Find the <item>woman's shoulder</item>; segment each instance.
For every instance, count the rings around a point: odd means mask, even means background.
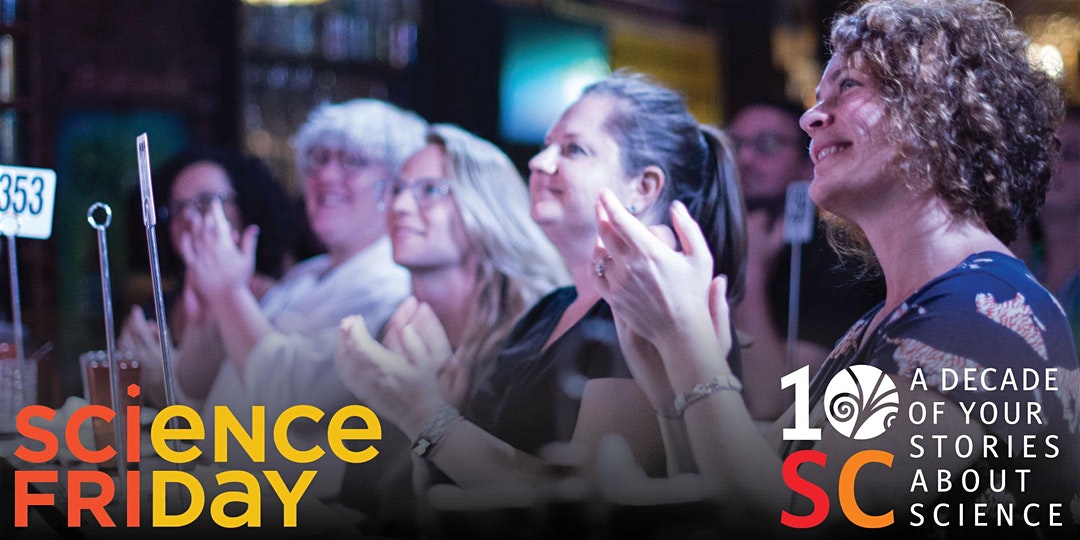
[[[511,333],[511,337],[518,336],[539,324],[552,320],[557,321],[576,298],[576,289],[572,286],[566,286],[554,290],[543,297],[532,306],[520,319]]]
[[[1019,294],[1033,302],[1053,302],[1053,297],[1038,281],[1034,275],[1021,260],[999,252],[981,252],[970,256],[953,268],[929,282],[911,297],[935,300],[950,299],[953,295],[964,297],[970,292],[977,294],[991,294],[997,297]]]
[[[900,308],[889,316],[888,323],[905,318],[911,319],[923,316],[931,316],[950,319],[956,324],[987,319],[1006,327],[1013,327],[1026,321],[1037,326],[1042,330],[1061,331],[1057,327],[1064,327],[1064,312],[1054,296],[1042,286],[1021,261],[1002,253],[986,252],[972,255],[952,269],[929,282],[905,300]]]
[[[1077,370],[1077,362],[1070,331],[1061,308],[1054,299],[1035,279],[1020,261],[999,253],[982,253],[971,256],[958,266],[927,284],[909,298],[885,320],[877,334],[873,358],[882,365],[894,365],[902,375],[916,369],[1016,368],[1057,366],[1066,370]]]

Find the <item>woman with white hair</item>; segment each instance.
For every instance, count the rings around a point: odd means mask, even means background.
[[[304,180],[305,208],[310,227],[327,252],[297,264],[260,302],[245,285],[253,270],[256,227],[245,228],[238,242],[229,231],[221,203],[214,202],[205,214],[194,217],[191,229],[181,237],[180,246],[194,300],[176,368],[180,391],[209,410],[216,405],[228,405],[243,424],[253,405],[266,405],[266,418],[273,418],[292,405],[309,404],[330,412],[353,401],[350,392],[338,381],[331,364],[338,324],[345,315],[363,313],[372,331],[377,332],[409,292],[408,272],[392,262],[390,244],[377,205],[374,184],[397,170],[403,160],[423,145],[427,124],[414,114],[378,100],[360,99],[340,104],[326,104],[313,111],[294,139],[298,169]],[[325,438],[326,426],[296,423],[289,436],[296,448],[309,448]],[[321,474],[315,483],[326,482],[325,492],[317,486],[308,491],[328,496],[338,491],[341,475]],[[341,461],[334,458],[319,462],[343,468]],[[204,414],[210,432],[211,414]],[[244,454],[231,451],[230,457]]]

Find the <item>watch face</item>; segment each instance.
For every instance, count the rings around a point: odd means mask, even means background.
[[[416,441],[413,446],[412,449],[414,453],[421,457],[425,457],[431,447],[431,443],[428,439],[422,438]]]

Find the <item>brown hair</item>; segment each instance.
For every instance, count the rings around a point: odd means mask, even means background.
[[[1016,27],[1009,9],[991,0],[881,0],[865,4],[852,13],[838,17],[832,25],[831,48],[869,76],[884,97],[901,154],[897,164],[902,177],[914,183],[924,178],[929,184],[912,186],[933,189],[954,215],[979,222],[1004,243],[1012,242],[1020,226],[1031,219],[1043,202],[1059,143],[1054,134],[1063,116],[1062,92],[1048,76],[1031,64],[1026,53],[1030,38]],[[838,233],[851,239],[861,237],[861,231],[846,230]]]

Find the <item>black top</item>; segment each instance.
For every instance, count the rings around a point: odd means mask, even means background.
[[[465,411],[465,416],[477,425],[500,439],[525,452],[536,454],[541,447],[552,442],[570,440],[574,430],[584,388],[588,380],[608,377],[631,378],[621,352],[610,306],[602,300],[593,305],[583,317],[547,348],[543,348],[564,313],[577,296],[575,287],[564,287],[556,290],[539,301],[518,323],[508,337],[497,359],[492,375],[480,385]],[[737,376],[741,373],[736,347],[729,359]]]

